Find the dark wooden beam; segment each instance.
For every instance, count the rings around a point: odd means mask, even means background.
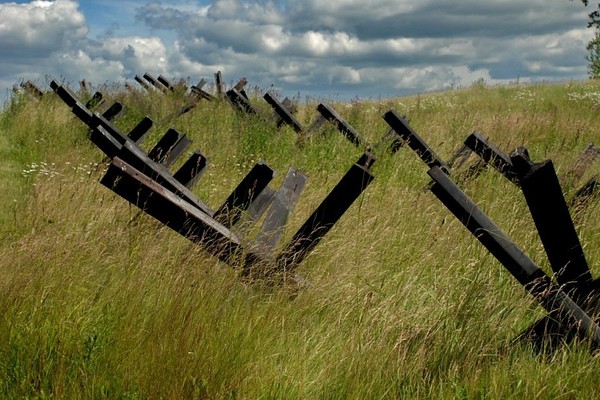
[[[287,108],[282,104],[271,94],[268,91],[263,97],[267,102],[275,111],[276,113],[283,122],[289,125],[294,129],[296,133],[303,133],[303,128],[302,126]]]
[[[267,186],[274,176],[274,170],[261,160],[253,167],[228,197],[223,204],[214,214],[215,219],[225,226],[229,227],[234,225],[240,220],[242,212],[248,209],[254,200]]]
[[[547,275],[496,225],[477,207],[475,203],[462,192],[439,167],[432,167],[428,173],[435,183],[431,188],[432,193],[437,197],[486,248],[549,313],[558,320],[565,329],[571,329],[576,331],[580,338],[590,338],[595,349],[600,343],[600,328],[584,310],[579,306]]]
[[[173,230],[192,241],[201,244],[210,253],[225,262],[233,266],[239,266],[247,271],[257,264],[265,262],[259,256],[245,249],[240,240],[235,234],[201,211],[164,187],[116,156],[112,161],[106,174],[100,182],[105,186]]]
[[[567,292],[576,289],[585,290],[593,279],[574,225],[552,162],[548,160],[540,163],[532,163],[525,149],[521,148],[513,152],[510,157],[514,172],[517,176],[518,180],[549,261],[558,283],[564,287]]]
[[[183,184],[186,187],[191,190],[198,181],[206,169],[207,163],[207,159],[199,151],[195,151],[181,167],[177,170],[173,176],[176,180]]]
[[[468,136],[464,143],[487,164],[492,166],[502,174],[509,180],[518,186],[519,182],[516,174],[513,169],[512,163],[509,157],[499,149],[490,141],[477,132],[474,132]]]
[[[278,268],[283,272],[288,272],[301,263],[304,259],[329,231],[368,186],[374,178],[371,172],[363,166],[356,163],[347,172],[295,234],[277,257]]]
[[[358,147],[366,147],[366,143],[361,137],[359,133],[347,122],[331,107],[322,103],[317,106],[317,111],[327,120],[333,123],[340,132],[353,144]]]
[[[258,250],[267,257],[272,255],[283,233],[286,223],[298,200],[307,178],[302,172],[293,167],[289,170],[280,188],[275,194],[272,203],[267,212],[256,241]]]
[[[410,126],[404,117],[401,116],[393,110],[391,110],[384,114],[384,119],[401,140],[407,144],[421,159],[425,163],[431,168],[437,166],[448,174],[449,170],[446,164]]]

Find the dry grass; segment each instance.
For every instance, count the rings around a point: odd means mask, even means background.
[[[103,171],[102,154],[87,141],[85,128],[53,94],[39,101],[14,99],[0,116],[1,170],[0,307],[0,393],[7,398],[447,398],[595,398],[598,360],[577,344],[550,355],[537,355],[525,346],[511,345],[512,338],[543,313],[519,285],[424,187],[428,181],[425,167],[408,148],[392,156],[380,153],[373,169],[376,180],[300,267],[312,288],[298,292],[289,287],[268,288],[241,283],[235,271],[138,211],[97,183]],[[380,115],[392,108],[409,117],[412,126],[446,159],[470,132],[478,130],[505,151],[526,144],[536,162],[551,157],[562,176],[588,141],[600,144],[599,116],[600,84],[594,82],[490,88],[479,86],[466,90],[374,102],[362,101],[332,105],[372,143],[388,129]],[[171,125],[186,133],[210,159],[210,169],[195,191],[214,208],[223,200],[255,161],[262,158],[279,171],[278,181],[292,164],[310,177],[284,237],[289,238],[361,152],[328,127],[323,134],[300,142],[290,127],[279,131],[262,121],[239,117],[225,103],[204,103],[176,120],[167,118],[182,105],[182,99],[123,94],[126,113],[118,123],[126,132],[145,114],[158,121],[146,147]],[[542,268],[549,268],[519,189],[490,169],[462,187]],[[594,276],[600,275],[600,220],[597,199],[577,216],[577,226]],[[315,118],[315,104],[303,104],[299,113],[303,122]]]

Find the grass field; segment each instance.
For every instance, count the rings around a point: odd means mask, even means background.
[[[234,270],[138,210],[98,183],[106,166],[102,153],[87,139],[87,129],[51,91],[38,100],[22,95],[11,98],[0,114],[0,398],[221,399],[512,398],[591,399],[600,396],[598,355],[591,355],[584,344],[571,344],[552,354],[539,354],[512,339],[544,313],[510,274],[481,246],[432,194],[422,189],[428,184],[427,167],[407,148],[393,155],[378,151],[373,183],[297,270],[311,285],[301,289],[288,285],[269,287],[242,282]],[[370,142],[376,142],[389,128],[380,116],[391,108],[409,118],[411,126],[446,160],[475,129],[507,152],[524,144],[534,161],[553,159],[567,198],[591,175],[600,172],[599,161],[578,181],[567,178],[578,154],[590,141],[600,145],[600,81],[490,87],[481,84],[465,89],[396,99],[327,101]],[[309,179],[284,236],[286,242],[362,152],[329,125],[310,138],[299,139],[289,126],[279,130],[263,120],[239,115],[225,102],[203,102],[186,115],[171,117],[185,102],[179,95],[159,96],[107,87],[100,90],[125,104],[125,113],[115,123],[127,132],[146,114],[157,122],[145,146],[147,150],[170,125],[187,134],[209,159],[210,167],[194,191],[212,207],[218,206],[259,158],[279,171],[274,188],[293,164],[307,175]],[[551,271],[520,190],[491,168],[460,186],[543,270]],[[600,199],[596,199],[573,215],[593,275],[600,276]],[[316,99],[300,99],[298,119],[306,125],[316,116]],[[265,102],[254,101],[265,114],[271,114]]]

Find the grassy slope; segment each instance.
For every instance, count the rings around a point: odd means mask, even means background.
[[[432,195],[421,190],[427,181],[426,168],[407,148],[392,156],[381,154],[373,168],[376,180],[299,269],[313,288],[298,292],[288,286],[269,289],[241,283],[233,270],[135,209],[97,183],[103,170],[102,155],[86,140],[86,129],[57,97],[49,94],[40,101],[16,98],[0,114],[1,163],[0,230],[0,397],[113,398],[508,398],[593,398],[597,393],[598,362],[581,346],[573,346],[550,356],[537,355],[524,346],[510,345],[512,337],[542,314],[512,277],[482,248]],[[372,143],[388,129],[380,115],[392,108],[408,116],[414,129],[446,160],[470,132],[477,129],[505,151],[526,144],[534,161],[552,158],[559,173],[565,175],[581,149],[591,140],[600,145],[600,83],[487,88],[480,85],[466,90],[375,102],[358,101],[332,105]],[[361,153],[331,128],[301,143],[288,127],[279,132],[262,122],[238,116],[224,103],[206,103],[174,121],[168,116],[183,104],[180,99],[138,94],[125,96],[126,113],[117,123],[126,132],[145,114],[158,121],[148,145],[171,125],[188,134],[210,159],[211,167],[195,191],[215,208],[257,159],[263,158],[283,175],[292,164],[310,176],[287,233],[288,238]],[[461,186],[542,268],[549,269],[520,192],[496,172],[488,171]],[[594,276],[600,276],[600,217],[598,199],[575,217]],[[306,124],[315,116],[315,104],[305,104],[298,117]],[[563,182],[568,196],[581,182]]]

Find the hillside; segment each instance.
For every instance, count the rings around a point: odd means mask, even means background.
[[[311,285],[306,289],[287,284],[273,287],[241,281],[237,271],[143,213],[98,183],[107,165],[103,154],[87,139],[88,129],[51,90],[39,99],[24,94],[12,97],[0,114],[0,277],[0,398],[286,398],[596,398],[600,365],[584,344],[576,343],[544,355],[512,340],[545,312],[425,186],[429,183],[427,168],[408,147],[392,154],[380,151],[372,168],[375,180],[297,270]],[[525,145],[534,161],[552,160],[562,181],[565,197],[569,199],[586,179],[600,172],[598,159],[579,180],[567,179],[577,157],[589,142],[600,145],[600,82],[489,87],[479,84],[467,89],[393,99],[328,102],[372,144],[390,129],[381,116],[390,109],[407,116],[411,125],[443,159],[449,159],[470,132],[479,131],[506,153]],[[329,123],[311,137],[301,138],[288,126],[279,129],[262,119],[237,113],[224,101],[202,102],[187,114],[172,117],[186,103],[180,94],[163,95],[121,90],[116,85],[98,88],[112,100],[121,101],[126,109],[114,123],[127,132],[146,114],[156,122],[143,147],[147,150],[171,125],[187,134],[209,159],[209,167],[194,192],[212,207],[221,203],[255,162],[262,159],[279,172],[273,184],[276,188],[292,164],[309,178],[284,235],[288,240],[361,153]],[[489,167],[475,178],[459,182],[462,189],[548,274],[552,273],[520,189]],[[593,277],[600,277],[600,195],[572,213]],[[315,117],[315,99],[300,99],[297,119],[308,125]],[[255,100],[262,114],[272,113],[266,102]]]

